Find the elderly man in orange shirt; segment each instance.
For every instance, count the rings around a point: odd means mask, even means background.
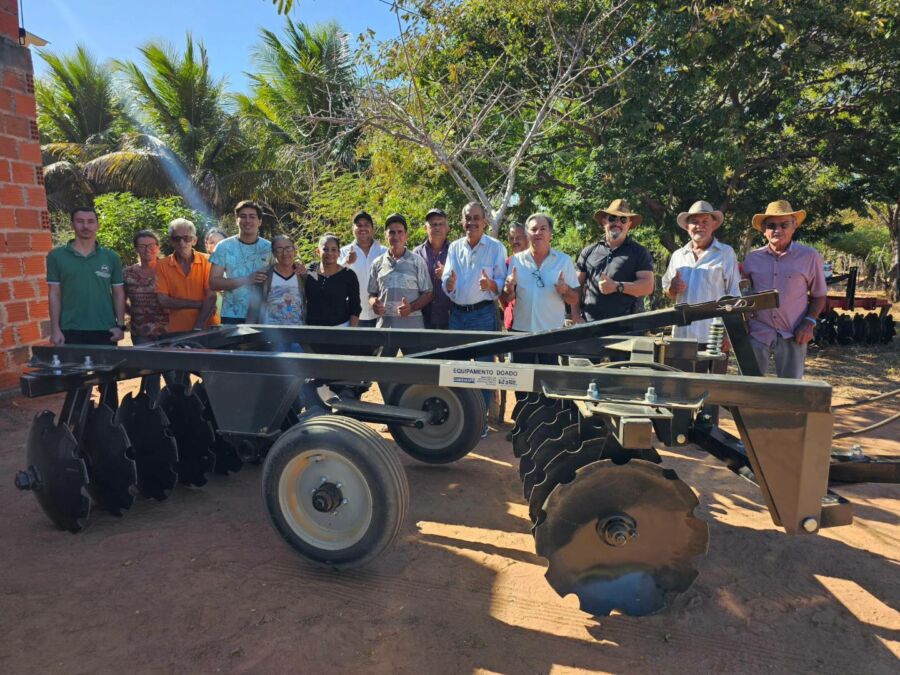
[[[158,262],[156,289],[160,304],[169,311],[168,334],[202,329],[221,323],[216,311],[216,294],[209,285],[211,266],[208,256],[194,249],[197,239],[194,223],[180,217],[169,224],[168,233],[174,253]]]

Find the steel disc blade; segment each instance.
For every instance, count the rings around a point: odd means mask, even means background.
[[[529,440],[532,434],[539,426],[553,422],[558,414],[562,411],[561,405],[559,401],[554,401],[544,404],[533,409],[527,420],[524,420],[519,430],[513,432],[512,441],[514,456],[518,457],[532,449]],[[529,409],[527,407],[523,409],[523,413]]]
[[[179,460],[176,469],[180,483],[202,487],[207,481],[206,474],[214,470],[216,459],[211,447],[215,439],[215,434],[209,421],[203,418],[204,406],[199,396],[191,392],[184,384],[174,383],[164,388],[160,395],[159,404],[168,418],[170,427],[177,441]]]
[[[533,413],[542,408],[548,406],[555,406],[556,402],[546,398],[542,395],[535,395],[535,399],[527,400],[521,407],[514,419],[514,425],[510,435],[510,440],[514,442],[516,438],[523,434],[529,423]]]
[[[218,433],[218,426],[203,383],[196,383],[193,388],[193,393],[199,397],[204,406],[203,416],[212,426],[215,437],[211,449],[215,457],[215,473],[224,475],[241,470],[243,462],[235,446]]]
[[[124,427],[115,421],[115,412],[108,406],[102,403],[88,412],[80,449],[86,461],[90,479],[87,489],[91,497],[98,506],[114,515],[119,516],[133,504],[137,492],[137,474],[129,437]]]
[[[537,401],[541,395],[537,393],[529,392],[524,394],[516,392],[516,401],[510,416],[514,421],[518,418],[523,406],[530,402],[532,403]]]
[[[167,498],[178,482],[176,467],[179,459],[176,441],[169,427],[169,421],[162,409],[145,393],[141,393],[134,397],[129,393],[121,403],[116,414],[116,419],[125,429],[131,439],[137,474],[137,487],[142,496],[162,501]]]
[[[86,526],[90,514],[91,504],[86,488],[89,479],[85,462],[76,454],[77,442],[68,427],[54,424],[54,413],[45,411],[34,418],[26,444],[26,459],[38,479],[38,485],[32,489],[42,509],[54,524],[61,529],[76,533]]]
[[[641,459],[618,465],[609,460],[601,460],[578,469],[572,482],[555,486],[544,504],[545,520],[535,528],[536,551],[550,563],[545,578],[560,595],[576,594],[584,611],[600,616],[608,615],[613,610],[636,616],[650,614],[664,607],[672,596],[687,589],[698,575],[691,560],[707,551],[708,525],[692,514],[698,503],[696,496],[672,471]]]
[[[544,479],[545,465],[556,456],[568,452],[577,452],[586,441],[598,438],[606,438],[608,431],[600,420],[582,420],[566,426],[558,436],[545,440],[534,452],[522,457],[520,461],[520,477],[523,482],[524,499],[529,500],[532,488]]]
[[[534,528],[544,520],[545,514],[543,507],[546,500],[549,495],[558,484],[574,481],[576,471],[582,467],[603,458],[607,448],[609,440],[607,436],[586,440],[573,450],[560,452],[546,464],[542,472],[543,478],[533,486],[528,496],[529,506],[529,514]]]

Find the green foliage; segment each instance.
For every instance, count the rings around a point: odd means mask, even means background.
[[[132,240],[135,233],[142,229],[152,230],[158,235],[163,246],[163,253],[171,253],[167,241],[167,224],[176,218],[186,218],[196,225],[198,236],[198,247],[202,249],[205,231],[216,226],[215,220],[197,211],[188,208],[180,197],[150,198],[139,198],[127,193],[108,193],[97,197],[94,202],[100,225],[97,238],[99,243],[115,250],[126,264],[136,261]]]

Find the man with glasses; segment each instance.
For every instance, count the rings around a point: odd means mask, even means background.
[[[180,218],[172,221],[168,228],[169,238],[174,252],[159,262],[157,269],[157,294],[160,304],[169,311],[168,334],[203,329],[220,323],[216,310],[216,294],[210,287],[212,265],[207,255],[193,249],[197,241],[195,225],[190,221]]]
[[[605,239],[584,248],[578,257],[576,265],[579,272],[579,281],[584,290],[583,308],[585,318],[590,321],[619,317],[642,311],[644,297],[650,295],[654,288],[653,262],[649,251],[628,236],[629,231],[641,223],[643,217],[633,212],[625,199],[615,199],[607,208],[598,210],[594,215],[594,220],[604,229]]]
[[[144,229],[137,232],[132,239],[139,262],[125,268],[123,273],[125,288],[127,311],[130,317],[129,327],[133,346],[156,341],[166,333],[169,318],[168,312],[159,302],[156,291],[156,281],[159,249],[160,249],[158,237],[153,231]]]
[[[425,215],[426,227],[426,240],[412,251],[425,261],[433,286],[433,297],[431,302],[422,308],[422,312],[426,329],[447,330],[449,326],[450,301],[443,289],[441,279],[449,248],[448,234],[450,229],[446,213],[441,208],[433,208]]]
[[[818,316],[825,307],[827,291],[822,256],[814,249],[792,241],[795,232],[807,215],[804,210],[793,210],[788,201],[779,200],[768,204],[765,213],[753,215],[752,226],[766,237],[767,245],[750,252],[743,263],[743,277],[750,280],[755,293],[774,289],[779,292],[779,308],[759,311],[749,322],[750,340],[762,374],[767,372],[770,355],[774,353],[777,377],[802,379],[808,342],[812,339]]]
[[[578,323],[580,285],[575,267],[570,257],[550,246],[553,229],[553,220],[548,214],[534,213],[526,222],[528,248],[511,256],[509,270],[500,297],[503,304],[515,299],[516,309],[512,330],[518,332],[534,332],[559,328],[565,324],[565,303],[572,307],[572,315]],[[512,362],[558,365],[558,358],[552,354],[513,353]]]
[[[222,314],[222,322],[228,324],[237,324],[245,322],[250,298],[250,285],[264,283],[267,277],[266,272],[271,254],[271,243],[258,235],[262,221],[262,208],[255,202],[247,200],[238,203],[235,209],[235,216],[239,229],[239,234],[219,242],[209,259],[211,263],[210,286],[214,291],[223,291]]]

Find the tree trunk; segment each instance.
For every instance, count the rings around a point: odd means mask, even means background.
[[[888,227],[891,239],[891,249],[890,268],[887,277],[889,288],[889,297],[892,302],[900,302],[900,199],[898,199],[892,208],[888,210]]]

